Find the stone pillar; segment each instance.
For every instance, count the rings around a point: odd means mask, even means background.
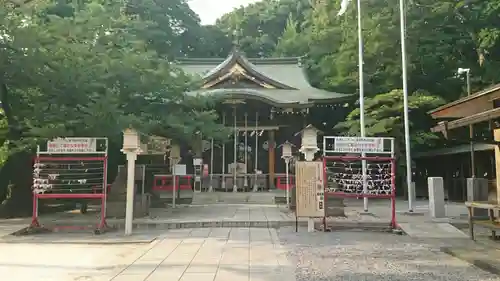
[[[497,205],[499,201],[500,202],[500,155],[500,149],[498,145],[496,145],[495,148],[495,156],[496,176],[496,195]],[[496,128],[498,129],[494,129],[494,140],[500,142],[500,128]]]
[[[416,202],[416,184],[415,182],[411,182],[411,184],[409,188],[408,189],[408,201],[412,202]]]
[[[489,191],[488,180],[481,178],[467,178],[467,201],[471,202],[472,201],[481,201],[485,202],[488,201]],[[473,209],[472,211],[474,216],[488,216],[487,210],[479,209]]]
[[[446,215],[445,207],[444,192],[444,183],[442,177],[428,177],[429,200],[429,211],[432,218],[444,218]]]

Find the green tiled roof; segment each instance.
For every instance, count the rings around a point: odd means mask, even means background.
[[[206,81],[211,79],[219,74],[233,62],[237,60],[244,67],[250,70],[254,75],[270,81],[278,83],[280,87],[276,89],[267,89],[263,88],[255,89],[242,88],[212,89],[202,89],[188,93],[194,95],[210,95],[234,97],[247,97],[250,95],[276,105],[283,104],[303,104],[333,102],[338,102],[349,99],[352,99],[353,95],[331,92],[313,87],[308,80],[299,58],[269,58],[247,59],[237,52],[233,52],[227,59],[182,59],[178,60],[178,64],[186,73],[200,77]]]

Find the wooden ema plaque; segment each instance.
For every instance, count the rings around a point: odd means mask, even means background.
[[[324,217],[325,213],[324,192],[324,178],[323,163],[316,161],[298,161],[295,166],[296,172],[296,211],[297,217]]]

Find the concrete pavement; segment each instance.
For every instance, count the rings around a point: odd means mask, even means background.
[[[150,245],[111,245],[107,246],[97,245],[78,245],[66,244],[62,245],[44,244],[10,244],[2,243],[0,246],[0,275],[2,280],[31,281],[109,281],[115,271],[121,268],[130,261],[134,260],[146,250]]]
[[[76,280],[95,281],[164,281],[272,281],[283,278],[294,281],[293,268],[285,256],[285,249],[281,246],[275,229],[255,228],[203,228],[201,229],[178,229],[154,234],[157,238],[154,242],[147,244],[124,244],[108,245],[12,243],[0,243],[0,276],[6,280],[55,281],[72,281]]]
[[[186,229],[169,231],[156,245],[135,261],[109,280],[118,281],[249,281],[269,281],[283,278],[294,281],[293,268],[284,255],[284,251],[280,245],[276,230],[272,229],[252,228],[206,228],[202,229]]]
[[[418,273],[418,258],[429,264],[436,260],[428,258],[440,250],[437,245],[423,246],[419,243],[424,240],[385,234],[375,234],[369,231],[353,233],[344,231],[308,233],[303,227],[297,234],[290,227],[269,228],[270,222],[292,223],[295,217],[282,206],[256,205],[213,205],[209,206],[189,206],[172,209],[154,209],[151,217],[134,220],[138,226],[133,237],[124,237],[122,231],[101,235],[56,233],[23,237],[5,237],[0,240],[0,275],[8,280],[53,281],[184,281],[195,280],[226,281],[268,281],[281,279],[289,281],[332,280],[372,280],[384,275],[392,276],[390,280],[435,280],[444,276],[438,272],[449,270],[453,276],[468,276],[469,280],[480,280],[469,277],[477,275],[485,276],[482,280],[497,280],[458,260],[441,254],[436,259],[443,261],[443,265],[432,267],[433,276],[423,276]],[[346,218],[331,219],[330,223],[357,222],[364,224],[372,222],[385,223],[389,221],[390,210],[389,200],[370,200],[370,215],[362,215],[362,200],[346,200]],[[405,216],[406,202],[397,202],[398,221],[417,229],[420,223],[425,225],[425,237],[433,241],[443,241],[443,235],[435,235],[436,222],[429,217],[425,202],[418,202],[416,210],[421,215]],[[42,217],[42,222],[71,224],[95,222],[95,217],[89,219],[89,215],[66,213]],[[0,237],[29,223],[25,220],[1,220],[0,225]],[[464,210],[463,205],[451,203],[447,206],[449,220],[461,220]],[[405,275],[405,269],[400,261],[409,260],[408,255],[417,260],[411,274]],[[224,227],[235,222],[266,222],[260,227]],[[182,229],[165,229],[160,226],[167,224],[186,227]],[[407,254],[407,243],[412,243],[408,251],[418,250],[418,255]],[[465,236],[457,240],[459,245],[470,242]],[[159,226],[152,229],[140,227],[149,224]],[[376,273],[368,273],[369,268],[375,269]],[[384,273],[380,268],[386,268],[388,273]],[[300,270],[294,272],[297,266]]]
[[[0,276],[6,280],[55,281],[222,281],[267,281],[284,280],[288,281],[335,280],[343,281],[372,280],[455,280],[500,281],[498,277],[487,273],[460,260],[440,252],[442,246],[452,246],[449,239],[420,239],[384,233],[362,232],[321,232],[309,233],[303,228],[296,234],[292,228],[271,229],[257,228],[198,228],[169,230],[156,233],[157,239],[149,244],[100,245],[0,244]],[[455,240],[462,246],[467,240]],[[470,247],[468,253],[475,249],[469,240]]]

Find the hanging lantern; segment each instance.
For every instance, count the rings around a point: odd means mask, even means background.
[[[180,159],[180,149],[179,145],[176,144],[172,144],[170,148],[169,158],[172,159]]]
[[[291,143],[287,141],[286,142],[280,145],[280,146],[282,150],[282,156],[280,156],[284,159],[293,157],[292,156],[292,147],[295,146]]]
[[[130,128],[123,131],[123,150],[136,150],[140,148],[140,142],[138,132],[133,129]]]
[[[314,158],[314,154],[319,151],[318,145],[317,144],[317,140],[318,134],[322,132],[311,125],[308,125],[301,131],[296,134],[297,135],[301,134],[301,147],[299,151],[304,155],[306,161],[312,161]]]

